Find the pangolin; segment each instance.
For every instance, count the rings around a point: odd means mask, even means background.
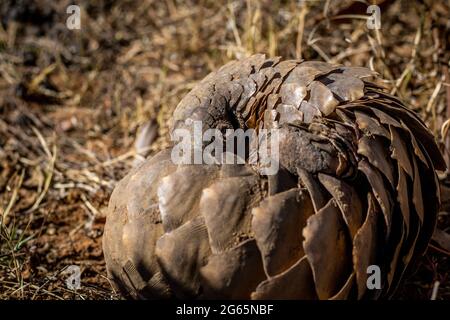
[[[177,164],[172,159],[172,147],[158,153],[133,170],[119,182],[111,196],[103,239],[103,244],[108,276],[121,293],[131,298],[260,299],[375,299],[391,297],[405,271],[426,249],[434,228],[439,204],[439,186],[435,170],[445,170],[445,163],[431,133],[418,116],[400,100],[375,83],[376,73],[364,67],[349,67],[314,61],[284,60],[260,54],[228,63],[199,82],[180,102],[173,114],[171,130],[187,129],[196,121],[202,124],[201,130],[275,130],[278,134],[278,171],[274,174],[263,174],[255,161],[250,163],[251,152],[245,154],[243,163]],[[368,285],[373,268],[379,270],[379,286],[374,288]]]

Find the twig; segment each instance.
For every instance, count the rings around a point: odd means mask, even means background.
[[[432,295],[431,296],[430,300],[436,300],[439,287],[440,283],[439,281],[435,281],[433,287]]]
[[[46,178],[44,182],[44,188],[40,194],[31,208],[26,212],[29,213],[35,211],[39,206],[49,189],[51,182],[53,176],[57,153],[56,145],[53,146],[53,153],[50,152],[46,142],[43,137],[37,129],[33,127],[33,129],[42,145],[43,148],[49,159],[49,165],[46,174]]]
[[[447,165],[447,169],[446,171],[448,172],[450,165],[450,137],[448,134],[444,137],[445,141],[445,152],[444,157]],[[446,118],[450,120],[450,85],[446,85],[446,103],[447,101],[446,110]],[[445,83],[448,84],[450,83],[450,78],[448,65],[444,65],[443,68]]]
[[[305,18],[308,12],[308,8],[305,2],[303,2],[302,5],[301,9],[298,16],[298,25],[296,43],[296,59],[301,59],[302,57],[302,41],[304,32],[305,22]]]
[[[18,192],[23,182],[25,172],[23,168],[19,177],[19,180],[15,187],[13,191],[9,202],[6,208],[0,215],[0,224],[3,224],[12,208],[15,203],[17,198]]]

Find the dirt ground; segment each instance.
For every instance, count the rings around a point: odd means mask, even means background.
[[[150,155],[168,145],[168,119],[178,102],[192,87],[194,83],[227,61],[259,52],[286,58],[298,58],[369,67],[380,73],[386,87],[406,101],[425,120],[444,150],[450,114],[450,79],[448,73],[450,54],[450,6],[447,0],[429,1],[378,1],[381,15],[381,30],[368,29],[366,15],[367,3],[348,1],[227,1],[77,0],[1,0],[0,8],[0,299],[120,299],[107,280],[101,245],[102,233],[109,197],[115,185],[145,152],[135,149],[136,134],[146,127],[156,134],[147,153]],[[436,300],[450,299],[449,254],[432,245],[416,267],[407,277],[396,295],[396,299],[430,299],[433,287],[439,282]],[[80,5],[81,11],[81,28],[73,31],[66,26],[68,4]],[[73,291],[66,284],[70,265],[80,266],[81,288]],[[450,228],[449,213],[442,211],[439,216],[439,227],[447,232]]]

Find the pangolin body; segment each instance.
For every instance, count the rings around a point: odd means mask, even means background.
[[[157,154],[129,173],[116,187],[111,197],[103,241],[104,253],[109,277],[122,294],[136,298],[313,299],[372,299],[389,297],[396,288],[406,269],[426,248],[434,228],[439,204],[439,190],[435,170],[446,167],[432,135],[417,115],[398,99],[370,81],[376,75],[366,68],[337,66],[322,62],[283,61],[279,58],[266,59],[264,55],[255,55],[243,60],[231,62],[209,75],[181,100],[174,113],[172,130],[186,128],[194,121],[201,121],[204,129],[276,129],[279,133],[279,169],[275,175],[262,175],[253,164],[174,164],[170,148]],[[378,266],[381,277],[381,289],[368,289],[369,266]]]

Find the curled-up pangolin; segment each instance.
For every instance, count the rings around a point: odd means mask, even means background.
[[[266,59],[264,55],[256,55],[241,61],[233,61],[207,76],[180,103],[174,112],[172,130],[187,128],[195,121],[201,121],[203,133],[209,128],[228,129],[278,129],[279,165],[275,174],[262,174],[246,153],[244,164],[174,164],[171,149],[161,151],[128,174],[116,187],[111,198],[103,242],[108,275],[120,292],[134,298],[317,299],[373,299],[391,296],[409,265],[425,250],[434,229],[439,202],[439,190],[435,169],[444,169],[445,165],[432,135],[421,120],[398,99],[370,81],[376,75],[367,68],[336,66],[322,62],[282,61],[278,58]],[[379,268],[380,288],[367,287],[373,264]]]

